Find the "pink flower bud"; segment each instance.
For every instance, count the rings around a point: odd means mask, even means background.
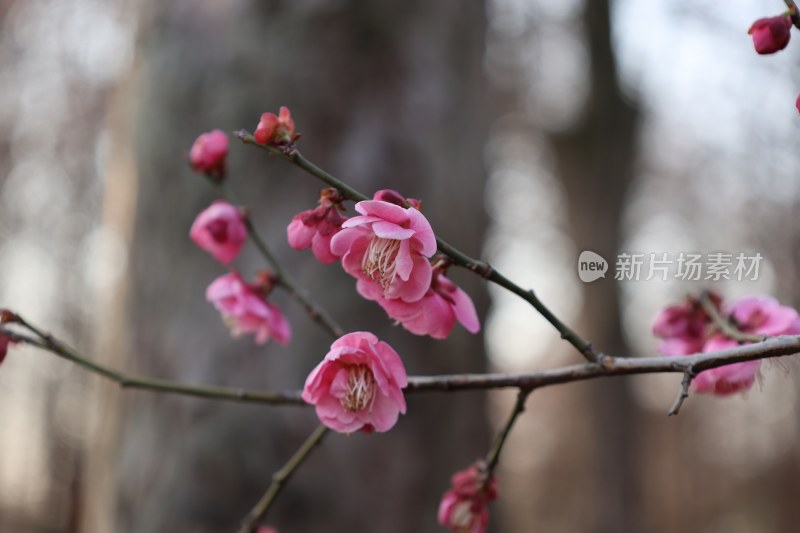
[[[377,200],[395,204],[401,207],[405,207],[409,206],[421,211],[422,202],[420,200],[412,198],[404,198],[399,192],[389,189],[376,191],[373,196],[373,200]]]
[[[336,189],[329,188],[322,191],[318,207],[314,209],[301,212],[294,216],[287,228],[287,236],[290,246],[295,249],[302,250],[311,247],[316,258],[323,263],[332,263],[338,259],[331,252],[330,248],[332,237],[341,230],[342,223],[347,219],[338,212],[343,208],[341,203],[343,199]]]
[[[223,264],[228,265],[237,257],[247,238],[247,231],[242,213],[238,208],[223,200],[219,200],[214,202],[197,216],[190,230],[190,238],[200,247],[210,253]]]
[[[342,225],[343,229],[334,236],[331,242],[331,253],[341,258],[344,270],[359,281],[359,293],[363,295],[378,290],[382,299],[401,299],[407,302],[415,302],[424,297],[431,285],[432,269],[428,258],[434,254],[437,248],[436,240],[429,222],[418,210],[412,207],[404,208],[388,202],[371,200],[359,202],[354,208],[362,215],[347,219]]]
[[[275,146],[282,146],[289,145],[298,139],[299,135],[295,133],[295,125],[288,108],[282,106],[279,111],[279,116],[269,112],[263,114],[254,134],[254,138],[258,143]]]
[[[224,176],[226,172],[226,159],[228,151],[228,136],[222,131],[217,129],[199,136],[194,143],[190,152],[190,163],[194,170],[198,172],[202,172],[218,178]]]
[[[487,474],[481,470],[475,464],[466,469],[458,472],[451,478],[451,489],[444,493],[438,511],[438,520],[439,524],[457,533],[485,533],[488,527],[489,517],[488,503],[497,499],[496,479],[492,476],[486,479]]]
[[[302,395],[306,402],[315,406],[317,415],[323,424],[339,433],[352,433],[356,431],[370,431],[386,432],[396,424],[399,414],[406,412],[406,404],[402,389],[407,386],[407,375],[400,356],[386,343],[378,340],[376,336],[367,332],[355,332],[344,335],[334,342],[323,360],[308,376]]]
[[[238,272],[234,271],[218,278],[211,283],[206,291],[206,297],[223,316],[224,320],[235,336],[247,333],[254,333],[256,344],[263,344],[271,338],[284,345],[288,344],[291,337],[291,327],[277,306],[270,303],[266,300],[263,287],[259,285],[251,285],[246,283]]]
[[[785,48],[790,40],[792,23],[791,17],[787,15],[782,15],[773,17],[757,19],[748,30],[748,34],[752,35],[755,50],[760,54],[772,54]]]

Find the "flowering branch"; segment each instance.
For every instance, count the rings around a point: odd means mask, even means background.
[[[334,338],[340,337],[344,334],[343,330],[328,312],[297,286],[296,282],[286,273],[257,230],[247,210],[245,209],[244,223],[253,242],[259,252],[270,265],[273,270],[273,280],[280,286],[303,307],[311,319],[324,329]],[[230,189],[225,187],[224,183],[209,177],[209,179],[221,197],[237,205],[241,205],[236,199],[234,194]]]
[[[453,264],[463,267],[510,291],[529,303],[560,333],[561,337],[569,343],[590,362],[596,362],[603,358],[603,354],[594,349],[590,343],[582,338],[553,314],[545,304],[538,298],[533,290],[520,287],[498,272],[487,263],[470,257],[437,236],[436,240],[439,251],[449,257]],[[244,144],[252,144],[292,163],[332,187],[336,188],[345,198],[355,201],[369,200],[367,196],[351,187],[305,158],[293,145],[287,148],[277,148],[257,142],[251,134],[243,129],[234,133]]]
[[[800,354],[800,336],[786,335],[769,338],[759,343],[747,344],[724,350],[679,357],[617,357],[605,356],[601,361],[567,366],[527,373],[458,374],[409,377],[404,393],[443,392],[513,388],[530,391],[547,386],[605,377],[652,373],[696,373],[735,363]],[[15,322],[28,329],[40,338],[35,339],[0,326],[0,333],[8,335],[16,341],[25,343],[47,351],[77,364],[86,370],[116,382],[123,388],[134,388],[206,398],[275,405],[305,405],[299,391],[285,392],[259,391],[221,387],[184,385],[164,380],[157,380],[129,375],[88,360],[52,336],[41,331],[15,314],[16,320],[6,322]]]
[[[254,533],[256,529],[265,516],[269,508],[290,478],[314,448],[318,446],[328,432],[328,428],[323,425],[319,425],[281,469],[275,472],[272,477],[272,483],[261,499],[247,515],[238,533]]]

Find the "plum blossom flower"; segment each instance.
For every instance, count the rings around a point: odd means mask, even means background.
[[[229,142],[226,134],[222,131],[217,129],[200,135],[195,141],[191,149],[189,159],[191,165],[196,172],[202,172],[218,178],[224,176],[226,172],[226,160]]]
[[[661,311],[654,322],[653,329],[654,335],[663,339],[658,348],[660,353],[667,356],[687,355],[701,352],[708,335],[710,319],[700,305],[698,301],[693,298],[687,298],[682,304],[668,307]],[[721,303],[721,299],[718,295],[711,293],[711,300],[718,309]]]
[[[351,433],[359,430],[385,432],[394,426],[400,414],[406,412],[406,404],[402,389],[407,386],[407,375],[400,357],[387,343],[378,340],[374,334],[367,332],[356,332],[346,334],[334,342],[323,360],[309,375],[305,383],[302,397],[306,402],[315,406],[317,415],[323,424],[339,433]]]
[[[214,202],[197,216],[190,230],[190,237],[196,244],[213,255],[217,260],[226,265],[230,264],[236,257],[242,248],[247,237],[247,231],[242,213],[238,208],[223,200],[219,200]]]
[[[315,257],[322,263],[331,263],[339,259],[331,253],[330,246],[331,240],[341,229],[342,224],[346,219],[339,211],[343,208],[341,203],[343,199],[338,191],[332,188],[322,190],[319,202],[319,206],[314,209],[304,211],[295,215],[287,228],[287,238],[291,247],[298,250],[302,250],[311,247]]]
[[[785,48],[788,44],[791,34],[792,21],[789,15],[784,14],[779,16],[758,19],[749,28],[748,33],[752,36],[755,49],[758,54],[771,54],[779,51]]]
[[[793,308],[781,305],[776,299],[766,296],[745,296],[726,307],[726,312],[734,321],[738,329],[745,333],[758,334],[768,336],[780,335],[785,334],[798,318],[798,312]]]
[[[239,273],[235,271],[219,277],[210,284],[206,291],[206,297],[222,314],[225,322],[230,328],[234,336],[254,332],[256,344],[264,344],[271,338],[283,345],[287,345],[291,337],[291,327],[278,307],[268,302],[265,296],[271,284],[267,279],[258,284],[249,284],[245,282]]]
[[[380,288],[374,284],[358,282],[357,287],[361,295],[366,299],[376,301],[390,317],[402,324],[405,329],[416,335],[428,335],[437,339],[446,339],[450,334],[456,321],[471,333],[475,333],[480,330],[480,324],[472,300],[465,292],[445,276],[441,268],[435,266],[430,287],[424,296],[416,302],[407,302],[400,299],[386,299],[382,297]]]
[[[710,393],[721,396],[747,390],[752,387],[761,365],[761,360],[754,360],[726,365],[701,372],[692,380],[692,389],[699,393]],[[733,348],[739,345],[737,341],[720,335],[715,335],[706,342],[703,352],[713,352]]]
[[[436,252],[436,240],[429,222],[418,210],[412,207],[406,208],[383,201],[370,200],[359,202],[354,208],[362,215],[350,218],[341,225],[343,229],[334,236],[331,242],[331,252],[341,258],[344,270],[359,281],[361,285],[368,283],[378,285],[384,299],[401,299],[407,302],[419,301],[426,294],[431,285],[432,269],[428,259]],[[368,289],[362,288],[358,290],[362,294]]]
[[[488,504],[497,498],[496,479],[491,475],[487,481],[486,476],[475,464],[454,474],[451,479],[451,489],[445,492],[440,503],[438,514],[438,520],[439,524],[457,533],[485,533],[488,527],[489,517]]]
[[[279,115],[269,112],[262,114],[260,121],[254,133],[254,138],[258,143],[276,146],[283,146],[291,144],[299,138],[299,135],[295,133],[295,124],[291,116],[290,110],[286,107],[282,106],[279,111]]]

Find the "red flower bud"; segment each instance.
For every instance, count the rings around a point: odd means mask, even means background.
[[[787,15],[782,15],[774,17],[763,18],[756,20],[747,32],[752,36],[756,52],[760,54],[771,54],[781,50],[787,46],[790,39],[792,23],[791,18]]]

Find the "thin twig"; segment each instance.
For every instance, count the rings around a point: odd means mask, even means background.
[[[437,243],[439,251],[449,257],[455,265],[461,266],[502,287],[517,295],[530,304],[558,331],[562,339],[568,342],[587,360],[593,362],[601,361],[605,356],[554,315],[549,309],[536,295],[533,290],[520,287],[498,272],[487,263],[470,257],[437,236]],[[367,200],[368,197],[317,166],[306,158],[297,149],[282,150],[256,142],[253,136],[244,129],[234,134],[246,144],[252,144],[274,155],[290,162],[329,185],[339,190],[345,198],[355,201]]]
[[[319,445],[328,432],[328,428],[323,425],[319,425],[281,469],[275,472],[272,477],[272,482],[262,497],[245,518],[238,533],[253,533],[264,518],[269,508],[285,485],[314,448]]]
[[[500,455],[504,447],[506,441],[517,419],[525,411],[525,403],[533,389],[523,389],[518,390],[517,398],[510,414],[501,430],[496,437],[492,447],[485,458],[487,478],[491,476],[498,463]]]
[[[690,367],[684,373],[678,396],[673,404],[667,414],[669,416],[677,415],[685,400],[689,395],[689,387],[696,374]]]
[[[307,405],[300,396],[299,391],[285,392],[272,392],[202,385],[187,385],[165,380],[140,377],[123,373],[87,359],[51,335],[42,332],[27,322],[23,321],[19,324],[28,329],[40,338],[36,339],[10,330],[0,325],[0,332],[10,336],[15,340],[47,351],[76,364],[85,370],[115,382],[123,389],[137,389],[218,400],[276,405]]]
[[[784,0],[784,2],[787,6],[788,10],[788,13],[791,18],[792,22],[794,26],[800,29],[800,13],[798,12],[798,8],[794,0]]]

